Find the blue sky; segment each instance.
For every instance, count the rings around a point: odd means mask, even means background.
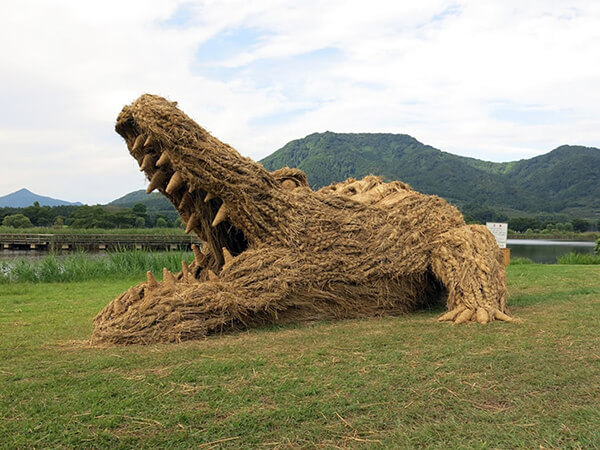
[[[496,161],[523,159],[545,153],[564,143],[600,147],[600,115],[600,2],[588,0],[559,1],[425,0],[413,2],[335,0],[323,1],[246,0],[194,1],[163,0],[127,1],[24,0],[5,6],[0,21],[0,111],[0,146],[2,153],[0,196],[25,187],[41,194],[85,203],[104,203],[133,190],[143,188],[146,182],[113,129],[120,108],[146,91],[177,100],[181,108],[205,128],[246,155],[258,160],[292,140],[321,131],[407,133],[427,144],[452,153]]]

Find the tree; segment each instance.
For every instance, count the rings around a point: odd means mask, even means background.
[[[585,232],[589,230],[590,226],[590,224],[588,220],[576,218],[571,221],[573,228],[574,232]]]
[[[138,228],[144,228],[146,223],[145,219],[142,217],[137,217],[135,220],[135,227]]]
[[[156,227],[161,228],[165,228],[169,225],[167,225],[167,221],[162,217],[158,217],[156,221]]]
[[[509,229],[519,232],[526,232],[526,230],[531,229],[541,228],[541,223],[537,218],[521,217],[517,217],[509,219]]]
[[[136,203],[132,208],[133,212],[137,215],[141,215],[143,216],[147,214],[147,206],[141,203]]]
[[[32,227],[32,224],[29,218],[22,214],[15,214],[13,215],[9,215],[5,217],[2,223],[5,226],[16,228],[25,228]]]

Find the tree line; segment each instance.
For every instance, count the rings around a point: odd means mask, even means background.
[[[564,214],[554,214],[540,213],[525,217],[510,217],[506,214],[490,207],[478,204],[471,203],[459,207],[465,218],[468,223],[475,223],[484,224],[487,222],[499,222],[508,223],[509,231],[520,233],[534,233],[575,232],[581,233],[591,231],[596,231],[600,230],[600,220],[597,221],[584,218],[570,217]]]
[[[99,228],[107,229],[126,228],[168,228],[181,226],[181,219],[172,215],[148,210],[145,204],[139,203],[130,208],[122,207],[94,205],[66,206],[40,206],[37,201],[32,205],[24,208],[0,207],[0,225],[16,228],[41,227],[69,227],[78,229]]]
[[[99,228],[106,229],[131,228],[163,228],[182,227],[182,222],[175,210],[162,212],[148,209],[144,204],[138,203],[131,207],[103,206],[99,205],[91,206],[87,205],[75,206],[40,206],[37,201],[34,205],[23,208],[0,207],[0,225],[17,228],[40,227],[68,227],[79,229]],[[548,232],[583,232],[600,230],[600,221],[597,222],[582,218],[573,218],[563,215],[540,214],[528,217],[509,217],[504,213],[489,207],[475,204],[468,204],[460,207],[468,223],[504,222],[509,224],[509,229],[514,232],[523,233],[531,232],[535,233]]]

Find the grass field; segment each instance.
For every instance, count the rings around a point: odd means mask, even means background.
[[[151,448],[156,447],[232,448],[367,447],[584,448],[600,447],[600,267],[522,264],[508,267],[511,311],[525,321],[519,325],[496,322],[483,326],[476,324],[454,326],[433,320],[440,311],[426,311],[406,316],[268,328],[181,344],[99,348],[88,347],[92,317],[113,297],[140,279],[67,283],[16,284],[0,285],[0,448],[69,447]]]

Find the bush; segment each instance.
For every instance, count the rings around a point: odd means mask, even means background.
[[[581,265],[600,264],[600,255],[574,253],[572,252],[565,255],[563,255],[557,258],[557,264]]]
[[[22,214],[15,214],[13,215],[9,215],[4,218],[2,225],[14,228],[28,228],[33,226],[29,218]]]
[[[590,227],[590,223],[586,220],[577,218],[572,220],[571,223],[574,231],[579,232],[584,232],[588,231]]]
[[[161,228],[165,228],[168,226],[167,222],[164,218],[160,217],[156,219],[156,227]]]

